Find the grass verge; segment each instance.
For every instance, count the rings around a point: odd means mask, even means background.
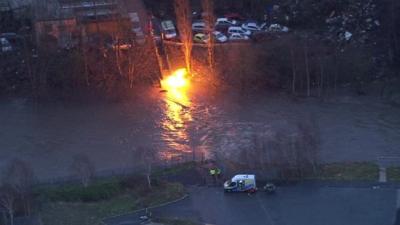
[[[400,181],[400,167],[390,167],[386,169],[387,175],[387,177],[389,181],[393,181],[397,182]]]
[[[354,180],[377,181],[379,174],[379,168],[376,164],[369,162],[355,162],[353,163],[335,163],[322,165],[317,175],[313,178],[317,179],[326,180],[345,180],[347,181]]]
[[[183,172],[188,171],[197,167],[198,166],[196,162],[187,162],[185,163],[179,164],[169,168],[165,168],[154,171],[152,175],[154,177],[160,177],[172,175],[177,175]]]
[[[164,182],[154,186],[151,190],[141,187],[129,189],[118,195],[116,195],[105,200],[93,202],[84,202],[80,201],[74,202],[64,202],[48,200],[43,205],[40,210],[43,221],[45,225],[97,225],[101,224],[101,219],[111,216],[130,212],[144,207],[148,207],[177,199],[185,195],[184,187],[179,183],[168,183]]]

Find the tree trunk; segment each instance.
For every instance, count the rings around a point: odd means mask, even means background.
[[[150,163],[148,165],[148,170],[146,176],[149,190],[150,189],[152,189],[151,176],[152,167]]]
[[[392,53],[393,62],[395,61],[398,56],[399,52],[398,35],[397,28],[396,23],[397,25],[397,17],[396,10],[397,6],[396,1],[398,0],[392,0],[391,9],[391,30],[390,28],[392,35],[392,44],[391,48],[390,48],[393,54]]]
[[[8,211],[10,219],[10,225],[14,225],[14,213],[12,209],[9,209]]]
[[[324,60],[320,59],[320,77],[319,82],[318,97],[321,97],[322,95],[323,88],[324,76],[324,68],[323,61]]]
[[[336,94],[337,90],[337,86],[338,74],[338,63],[337,50],[335,50],[334,59],[334,82],[333,86],[334,90],[334,94]]]
[[[192,146],[192,161],[195,162],[196,160],[196,147],[194,146]]]
[[[296,68],[294,58],[294,52],[292,48],[291,50],[291,54],[292,70],[292,94],[296,94]]]
[[[2,224],[6,225],[7,223],[7,214],[4,210],[2,213]]]
[[[310,97],[311,95],[311,89],[310,91],[311,86],[310,81],[311,83],[310,79],[309,62],[308,53],[308,49],[307,45],[305,45],[304,50],[305,63],[306,71],[306,75],[307,91],[307,97]]]

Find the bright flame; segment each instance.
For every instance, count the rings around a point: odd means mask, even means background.
[[[187,73],[187,70],[184,68],[182,68],[175,71],[169,76],[162,80],[161,83],[162,87],[169,91],[172,89],[183,88],[187,87],[188,83],[188,81],[186,77]]]

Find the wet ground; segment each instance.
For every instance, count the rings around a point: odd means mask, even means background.
[[[189,189],[190,197],[179,202],[152,210],[153,217],[186,219],[202,222],[206,224],[225,225],[257,224],[272,225],[288,225],[292,224],[307,225],[340,225],[344,224],[361,225],[390,225],[394,224],[396,213],[396,188],[381,188],[375,189],[368,186],[363,187],[341,186],[328,186],[308,183],[310,184],[298,184],[293,186],[279,187],[276,194],[271,195],[261,192],[251,195],[241,193],[231,194],[225,194],[221,188],[194,187]],[[105,223],[109,225],[135,225],[143,211],[133,214],[105,219]]]
[[[174,162],[193,159],[210,158],[227,159],[245,163],[242,157],[244,153],[251,151],[252,138],[257,135],[262,139],[274,139],[276,133],[284,134],[287,138],[294,137],[299,133],[298,124],[306,125],[314,135],[318,146],[317,158],[323,162],[362,161],[373,161],[380,156],[400,156],[400,109],[386,104],[376,98],[368,97],[338,97],[323,101],[315,99],[300,99],[294,100],[284,94],[274,93],[250,94],[243,96],[233,90],[227,91],[215,90],[209,87],[195,87],[186,92],[162,92],[157,88],[144,88],[132,95],[130,99],[115,103],[94,102],[88,103],[48,103],[35,106],[27,100],[22,98],[2,99],[0,103],[0,170],[13,158],[21,158],[31,163],[38,177],[45,178],[69,175],[73,156],[79,153],[86,153],[99,171],[129,169],[141,163],[136,150],[138,146],[154,146],[163,162]]]

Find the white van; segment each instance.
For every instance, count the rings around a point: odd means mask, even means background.
[[[224,188],[225,192],[248,192],[252,193],[257,191],[256,181],[255,176],[254,174],[238,174],[233,177],[229,180],[224,183]]]

